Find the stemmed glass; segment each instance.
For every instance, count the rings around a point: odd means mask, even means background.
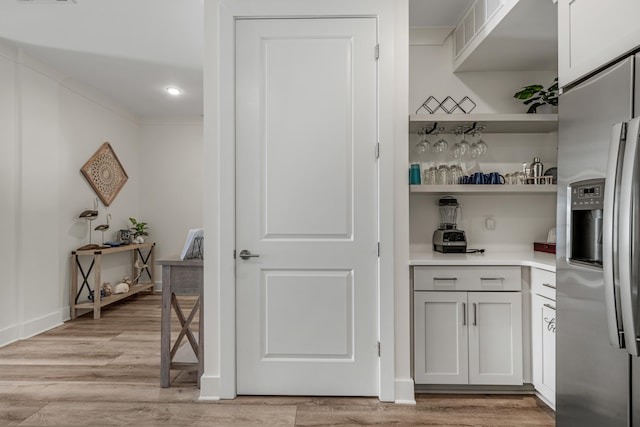
[[[486,143],[482,138],[481,133],[484,127],[478,127],[476,131],[474,132],[474,136],[477,136],[477,140],[471,145],[471,152],[473,158],[480,158],[486,156],[487,150],[488,152],[488,147]]]
[[[467,158],[471,152],[471,146],[466,139],[465,133],[462,128],[458,127],[454,132],[456,135],[460,135],[460,141],[456,142],[453,148],[453,155],[455,158],[463,160]]]
[[[427,138],[427,134],[425,130],[418,133],[421,137],[420,141],[416,144],[414,148],[417,160],[422,163],[428,161],[428,154],[431,148],[431,144]]]
[[[444,152],[448,150],[448,143],[441,133],[444,129],[445,128],[439,128],[434,131],[434,135],[438,138],[432,149],[434,153],[440,153]]]

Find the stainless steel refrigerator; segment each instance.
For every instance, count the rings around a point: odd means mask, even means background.
[[[640,360],[638,356],[638,335],[640,328],[638,312],[640,269],[640,191],[638,142],[640,107],[640,56],[630,56],[568,89],[560,96],[559,111],[557,247],[556,422],[558,426],[640,426]]]

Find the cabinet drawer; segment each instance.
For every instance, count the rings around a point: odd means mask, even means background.
[[[438,291],[521,291],[521,267],[487,266],[457,267],[432,266],[434,267],[413,267],[414,290]]]
[[[531,268],[531,278],[532,290],[534,294],[540,295],[555,301],[556,297],[556,277],[554,272],[552,272],[535,268]]]

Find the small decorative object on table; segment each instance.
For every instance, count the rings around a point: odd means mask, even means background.
[[[129,219],[133,226],[131,229],[133,232],[133,242],[139,244],[144,243],[144,236],[148,236],[147,227],[147,222],[138,222],[135,218],[131,217]]]
[[[556,77],[551,85],[548,89],[544,89],[544,86],[537,84],[526,86],[514,94],[514,98],[521,100],[523,100],[524,105],[530,105],[526,113],[538,113],[537,108],[547,105],[557,107],[558,103],[558,78]]]
[[[118,242],[122,244],[130,244],[131,242],[131,230],[127,229],[123,229],[118,231]]]
[[[99,212],[98,211],[98,200],[96,197],[93,209],[84,210],[80,213],[79,218],[87,220],[89,225],[89,244],[83,246],[77,249],[80,250],[88,250],[95,249],[99,248],[99,245],[93,244],[92,241],[91,231],[91,227],[90,223],[95,220],[98,216]]]
[[[201,227],[197,229],[190,229],[187,237],[182,251],[180,255],[180,260],[191,259],[203,259],[203,239],[204,231]]]

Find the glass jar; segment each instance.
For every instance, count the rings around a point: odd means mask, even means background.
[[[435,185],[437,182],[437,170],[434,166],[424,170],[424,178],[423,183],[429,185]]]
[[[448,185],[450,182],[450,170],[448,166],[446,165],[441,165],[438,167],[437,174],[436,183],[439,185]]]

